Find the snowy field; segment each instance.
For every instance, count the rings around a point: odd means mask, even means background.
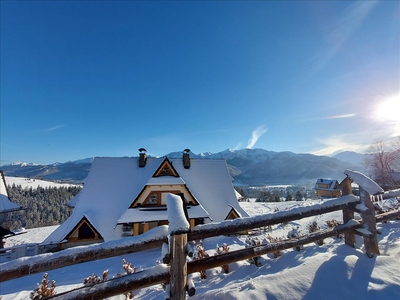
[[[55,182],[36,179],[32,179],[28,178],[20,177],[5,176],[5,180],[7,185],[11,185],[11,187],[14,183],[16,186],[21,185],[22,188],[28,188],[32,187],[32,189],[37,189],[39,186],[43,188],[50,187],[63,187],[76,186],[76,184],[62,183]]]
[[[345,245],[342,238],[329,238],[324,240],[324,245],[309,244],[300,252],[290,249],[281,252],[282,256],[275,259],[272,254],[264,255],[260,258],[261,266],[257,267],[247,261],[230,263],[230,272],[226,275],[219,267],[207,271],[208,279],[201,279],[199,273],[191,274],[196,287],[196,294],[190,299],[372,299],[400,299],[400,221],[391,221],[386,224],[379,224],[383,233],[378,236],[381,255],[373,258],[368,258],[363,252],[363,243],[361,238],[357,236],[357,247],[353,249]],[[122,272],[122,259],[124,258],[139,270],[154,266],[161,257],[161,249],[154,249],[150,251],[130,254],[125,256],[100,260],[49,271],[49,279],[57,282],[56,291],[60,292],[82,286],[84,277],[93,274],[101,276],[104,270],[109,270],[109,277]],[[3,297],[2,300],[17,299],[28,299],[31,292],[41,280],[43,273],[36,274],[0,283],[0,293]],[[302,232],[307,233],[307,226],[315,219],[322,228],[327,220],[334,219],[341,220],[341,212],[334,212],[325,215],[274,226],[271,232],[266,232],[262,229],[254,231],[252,236],[263,240],[269,234],[275,237],[286,237],[287,232],[298,225]],[[242,207],[252,216],[272,212],[276,210],[281,211],[299,206],[312,204],[319,201],[271,203],[241,203]],[[214,255],[217,244],[221,245],[225,243],[233,250],[244,248],[246,236],[223,236],[205,239],[204,245],[209,255]],[[15,244],[41,241],[57,227],[52,226],[38,229],[31,229],[26,233],[7,240],[7,242]],[[134,291],[135,299],[164,299],[164,292],[160,284],[151,287]],[[126,299],[122,294],[111,299]]]

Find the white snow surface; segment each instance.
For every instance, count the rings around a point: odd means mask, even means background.
[[[384,191],[377,183],[367,176],[362,173],[356,171],[350,170],[348,170],[348,169],[344,171],[345,174],[362,188],[366,191],[371,195],[379,194],[384,192]]]
[[[281,252],[281,256],[275,259],[272,254],[260,256],[260,268],[246,261],[230,263],[230,272],[226,274],[219,267],[207,270],[208,278],[203,281],[198,272],[190,275],[196,287],[196,294],[189,299],[322,299],[326,300],[349,299],[373,300],[378,299],[400,299],[400,227],[400,221],[390,221],[379,225],[383,233],[377,236],[381,255],[369,259],[364,253],[362,237],[356,235],[356,248],[352,248],[344,244],[343,238],[327,238],[321,247],[313,243],[306,245],[300,252],[290,249]],[[81,264],[49,271],[49,279],[57,282],[56,292],[60,292],[83,286],[83,278],[93,274],[100,276],[104,270],[108,269],[110,278],[118,273],[122,273],[122,257],[128,261],[139,271],[156,266],[161,257],[162,253],[161,248]],[[340,211],[273,226],[271,232],[265,232],[263,227],[250,233],[261,240],[267,239],[268,235],[285,238],[288,232],[298,227],[301,234],[308,232],[307,227],[312,221],[316,221],[321,228],[327,227],[325,221],[333,219],[341,220],[342,215]],[[39,273],[0,283],[0,294],[4,300],[19,299],[29,299],[29,294],[41,280],[43,274]],[[324,204],[322,200],[296,202],[266,203],[243,202],[239,204],[252,217],[277,211],[284,212],[310,205]],[[226,243],[231,251],[245,248],[246,235],[210,237],[202,242],[209,255],[215,254],[216,245]],[[44,240],[49,233],[54,230],[54,226],[38,230],[28,229],[28,233],[13,237],[15,244],[19,238],[23,242]],[[164,299],[164,291],[160,284],[150,287],[134,291],[135,299]],[[111,299],[125,299],[124,295],[112,297]],[[161,272],[163,268],[153,270]]]
[[[50,187],[64,187],[77,186],[77,184],[64,183],[49,181],[37,179],[28,178],[20,177],[5,176],[7,185],[11,185],[15,184],[16,186],[21,185],[22,189],[27,188],[37,189],[39,186],[43,188]]]
[[[8,195],[7,188],[6,189],[7,182],[5,181],[5,177],[1,171],[0,173],[0,177],[1,175],[0,182],[0,213],[3,212],[5,212],[17,210],[21,207],[15,203],[11,202]]]
[[[188,232],[190,228],[189,223],[186,218],[183,209],[183,202],[180,196],[172,194],[167,194],[167,210],[169,223],[169,227],[168,232],[170,235],[176,232]]]

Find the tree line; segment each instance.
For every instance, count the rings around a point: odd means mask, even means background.
[[[255,202],[271,202],[294,201],[302,201],[308,199],[312,199],[316,198],[314,189],[311,187],[303,186],[295,185],[297,186],[277,187],[270,187],[266,188],[258,187],[235,187],[238,193],[242,195],[243,198],[238,201],[248,201],[249,198],[255,198]]]
[[[22,188],[22,186],[13,184],[7,186],[9,197],[11,201],[19,205],[23,210],[16,212],[9,213],[1,226],[15,230],[21,228],[32,228],[56,225],[60,224],[66,220],[70,215],[72,211],[71,207],[67,206],[67,202],[79,193],[82,188],[80,186],[58,187],[42,187],[34,188],[30,187]]]

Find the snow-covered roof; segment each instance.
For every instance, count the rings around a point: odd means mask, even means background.
[[[0,182],[0,213],[4,213],[13,211],[21,209],[21,207],[15,203],[11,202],[9,198],[6,186],[5,178],[3,173],[4,172],[0,171],[0,177],[1,175]]]
[[[334,190],[338,183],[338,181],[337,180],[329,179],[318,179],[315,185],[314,189],[323,190]],[[326,185],[329,187],[324,187]]]
[[[189,169],[184,168],[182,159],[170,159],[171,164],[180,177],[164,176],[153,178],[154,173],[165,159],[148,157],[145,167],[139,167],[137,157],[110,158],[101,157],[94,159],[83,188],[76,197],[75,209],[69,218],[47,238],[45,242],[57,242],[63,240],[71,231],[81,219],[85,215],[106,241],[120,238],[120,231],[115,228],[117,223],[130,217],[137,217],[140,210],[127,209],[141,192],[144,186],[155,184],[184,184],[201,205],[197,207],[193,206],[188,210],[189,215],[193,214],[197,216],[209,216],[214,221],[222,221],[227,217],[232,207],[242,216],[248,216],[246,212],[239,206],[225,160],[191,159],[191,165]],[[141,211],[153,219],[157,212]]]
[[[362,173],[356,171],[350,170],[349,171],[348,169],[344,171],[345,176],[346,175],[371,195],[379,194],[384,192],[384,191],[377,183],[367,176]]]

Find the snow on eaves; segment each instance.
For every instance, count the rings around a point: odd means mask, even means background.
[[[344,171],[345,176],[346,175],[363,189],[369,193],[371,195],[379,194],[384,192],[384,190],[375,182],[370,178],[362,173],[356,171],[350,170],[349,171],[348,169]]]

